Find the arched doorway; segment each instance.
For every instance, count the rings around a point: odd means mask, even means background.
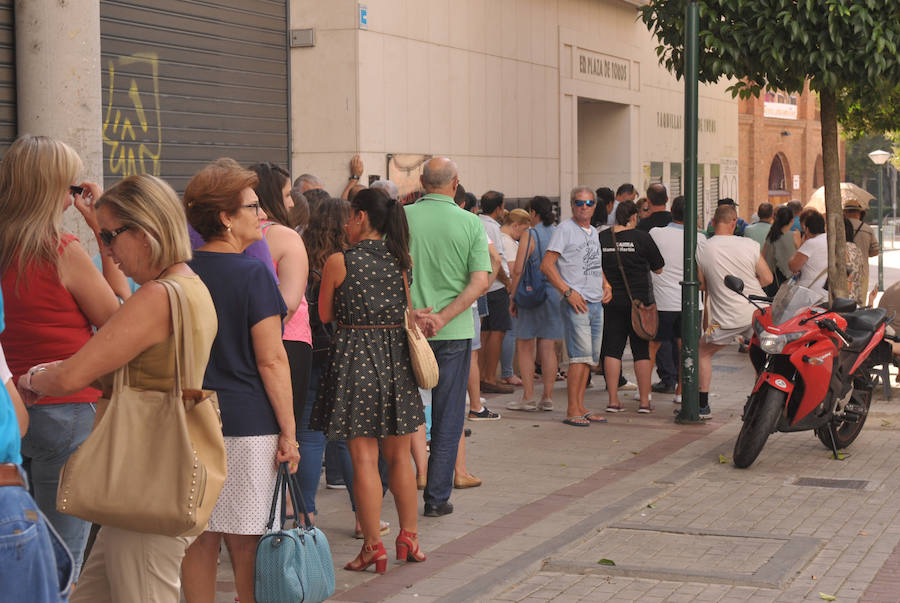
[[[790,175],[786,160],[782,154],[776,154],[771,162],[770,167],[768,181],[768,201],[774,205],[785,203],[790,200],[790,194],[787,186]]]

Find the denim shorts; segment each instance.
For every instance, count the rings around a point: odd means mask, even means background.
[[[600,358],[603,327],[603,307],[601,302],[585,302],[589,311],[577,314],[567,300],[562,298],[559,306],[562,319],[566,349],[571,363],[597,364]]]

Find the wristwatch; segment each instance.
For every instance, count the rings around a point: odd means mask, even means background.
[[[567,299],[572,295],[573,291],[574,290],[570,287],[563,293],[563,297]]]

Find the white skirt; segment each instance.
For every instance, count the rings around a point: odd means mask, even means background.
[[[224,437],[227,457],[227,474],[224,486],[210,517],[208,531],[228,534],[260,535],[265,533],[272,499],[277,477],[277,468],[275,461],[279,435],[232,437]],[[279,518],[279,509],[276,509],[276,525]]]

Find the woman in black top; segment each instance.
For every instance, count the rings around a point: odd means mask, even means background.
[[[620,203],[615,212],[616,223],[612,228],[600,233],[599,237],[602,253],[602,264],[605,277],[612,287],[613,296],[609,303],[604,304],[603,337],[601,351],[609,396],[607,412],[617,412],[625,410],[618,397],[618,382],[621,369],[621,359],[627,339],[630,343],[641,401],[638,412],[649,412],[653,410],[650,404],[650,386],[652,369],[649,357],[649,342],[637,336],[631,325],[631,304],[623,277],[623,271],[633,297],[648,304],[652,299],[652,288],[649,271],[661,273],[664,262],[659,250],[649,234],[635,229],[640,214],[634,202],[625,201]]]

